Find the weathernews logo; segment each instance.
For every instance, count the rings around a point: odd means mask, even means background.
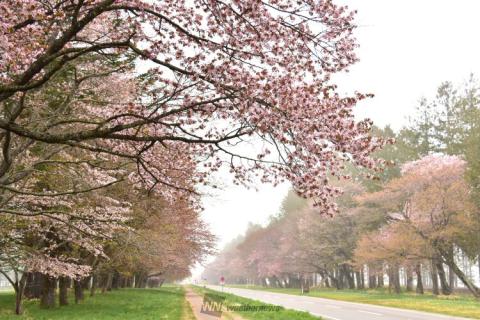
[[[201,311],[203,313],[209,314],[214,316],[221,317],[223,309],[223,305],[225,300],[225,296],[209,293],[205,293],[203,299],[203,301]]]
[[[231,312],[248,312],[279,311],[283,307],[272,305],[265,305],[231,304],[225,304],[226,297],[221,295],[209,293],[205,293],[204,296],[202,305],[201,312],[218,317],[221,317],[223,311],[225,310]]]

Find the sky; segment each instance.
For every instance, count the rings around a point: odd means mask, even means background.
[[[356,36],[361,47],[357,50],[360,61],[350,69],[349,73],[340,75],[336,80],[342,94],[355,92],[372,93],[376,96],[358,105],[356,112],[358,118],[371,118],[377,126],[390,125],[397,130],[407,123],[407,118],[412,114],[420,97],[433,97],[439,84],[447,80],[460,85],[473,73],[480,79],[480,44],[479,40],[480,20],[477,16],[480,12],[480,0],[333,0],[340,4],[346,4],[352,9],[358,10]],[[211,230],[218,238],[218,248],[222,248],[228,242],[244,232],[250,222],[255,223],[266,224],[270,216],[278,212],[282,201],[289,189],[289,185],[285,184],[275,188],[269,185],[259,185],[257,191],[231,185],[227,176],[219,176],[215,178],[223,181],[223,188],[214,195],[204,198],[204,207],[203,218],[210,226]],[[197,267],[193,272],[195,278],[201,273],[203,267]]]

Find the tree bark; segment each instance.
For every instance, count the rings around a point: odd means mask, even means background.
[[[480,289],[477,287],[475,285],[464,273],[455,263],[453,255],[447,255],[444,255],[446,261],[445,261],[448,266],[452,268],[452,269],[456,275],[469,290],[474,296],[475,298],[479,299],[480,297]]]
[[[80,301],[84,300],[84,295],[82,281],[80,280],[74,280],[74,286],[75,302],[77,305]]]
[[[95,294],[96,289],[98,280],[98,276],[97,274],[93,274],[92,277],[92,283],[90,289],[90,295],[92,298]]]
[[[333,278],[331,278],[337,290],[343,289],[344,285],[344,279],[343,274],[340,268],[338,267],[336,267],[334,271],[334,275]]]
[[[360,271],[356,271],[355,273],[357,289],[364,289],[363,284],[362,277],[362,273]]]
[[[324,282],[326,288],[330,288],[331,287],[330,282],[329,276],[328,276],[327,272],[322,272],[321,275]]]
[[[159,283],[159,287],[163,287],[162,286],[164,283],[165,279],[162,278]]]
[[[451,293],[451,289],[447,281],[445,270],[442,262],[439,257],[434,259],[434,260],[438,275],[439,275],[441,289],[441,293],[444,295],[450,295]]]
[[[37,272],[31,273],[33,272],[29,272],[28,274],[27,272],[27,279],[24,292],[24,296],[30,299],[39,299],[41,296],[42,289],[43,275]]]
[[[15,314],[20,316],[23,312],[23,299],[25,287],[27,279],[27,274],[23,273],[19,281],[18,278],[18,274],[16,277],[17,281],[16,279],[14,287],[15,293]]]
[[[19,288],[15,288],[15,314],[17,315],[21,315],[23,312],[23,289]]]
[[[434,262],[432,261],[431,265],[431,269],[432,287],[432,293],[435,295],[439,295],[439,290],[438,275],[436,266]]]
[[[145,288],[147,283],[147,276],[145,273],[141,272],[136,275],[135,288]],[[267,286],[267,283],[265,278],[262,278],[262,286]]]
[[[345,277],[346,278],[349,289],[355,289],[355,283],[354,278],[351,272],[350,267],[346,264],[345,263],[342,267],[342,270]]]
[[[422,275],[421,264],[417,264],[415,268],[416,277],[417,277],[416,293],[419,294],[424,294],[424,290],[423,283]]]
[[[303,275],[300,277],[301,287],[301,292],[302,294],[310,292],[309,291],[309,287],[308,280],[307,282],[305,278]]]
[[[377,288],[383,288],[384,286],[384,276],[383,271],[376,277],[378,278],[377,281]]]
[[[60,277],[59,280],[59,305],[62,306],[68,305],[68,290],[70,279],[66,277]]]
[[[104,277],[103,282],[102,293],[105,293],[105,291],[111,291],[112,279],[112,273],[108,272]]]
[[[104,273],[102,273],[98,275],[99,279],[98,278],[99,285],[101,289],[101,291],[102,295],[106,291],[107,287],[108,274]]]
[[[398,294],[402,292],[402,290],[400,286],[400,271],[397,265],[394,265],[390,267],[388,286],[390,290],[391,285],[392,286],[395,293]]]
[[[454,291],[456,286],[455,282],[456,282],[455,276],[455,272],[454,272],[452,267],[449,266],[448,268],[449,268],[448,272],[449,276],[449,284],[452,294]]]
[[[120,274],[116,271],[114,271],[112,279],[112,284],[111,286],[112,290],[116,290],[119,289],[120,286],[121,278]]]
[[[45,275],[43,275],[42,288],[42,292],[40,302],[40,307],[46,309],[52,308],[55,307],[55,298],[56,280],[55,278]]]
[[[406,274],[406,278],[407,276],[406,283],[406,291],[408,292],[412,292],[413,290],[413,272],[411,267],[409,266],[405,268]]]
[[[26,283],[24,291],[24,297],[29,298],[33,298],[34,279],[34,273],[30,272],[27,272],[26,275]]]
[[[364,289],[365,289],[365,278],[364,269],[363,266],[360,272],[361,274],[361,288]]]
[[[82,288],[85,290],[90,290],[91,286],[91,276],[88,277],[81,280]]]

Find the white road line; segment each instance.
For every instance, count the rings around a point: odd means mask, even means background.
[[[376,315],[381,316],[382,316],[382,314],[368,311],[360,310],[356,310],[360,312]]]
[[[320,314],[311,312],[309,313],[315,316],[320,317],[327,319],[334,320],[342,320],[334,317],[333,317]]]

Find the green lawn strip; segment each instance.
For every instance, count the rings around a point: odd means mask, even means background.
[[[271,311],[236,311],[234,312],[245,319],[266,320],[317,320],[321,318],[312,315],[307,312],[297,311],[281,307],[277,310]],[[259,301],[245,298],[231,294],[226,293],[203,288],[197,286],[193,286],[192,289],[199,294],[203,295],[205,293],[213,293],[219,295],[225,296],[224,305],[233,306],[276,306]]]
[[[466,317],[480,319],[480,301],[475,299],[471,296],[465,295],[436,296],[430,293],[426,293],[423,295],[418,295],[414,293],[389,294],[387,290],[346,290],[324,289],[314,289],[304,295],[352,302],[363,303],[421,311],[437,313],[462,317]],[[300,289],[282,288],[266,288],[258,286],[230,286],[232,287],[267,291],[274,292],[297,295],[301,295]]]
[[[58,307],[48,310],[39,309],[38,300],[29,301],[25,301],[25,313],[21,316],[17,316],[13,313],[14,303],[14,294],[10,292],[8,293],[0,293],[0,319],[5,320],[24,319],[47,320],[115,320],[119,319],[144,320],[156,320],[160,319],[179,320],[189,319],[185,303],[183,287],[175,286],[169,286],[156,289],[123,289],[111,291],[104,294],[98,293],[92,298],[86,297],[84,301],[76,305],[73,303],[67,306]],[[70,301],[74,301],[72,296]]]

